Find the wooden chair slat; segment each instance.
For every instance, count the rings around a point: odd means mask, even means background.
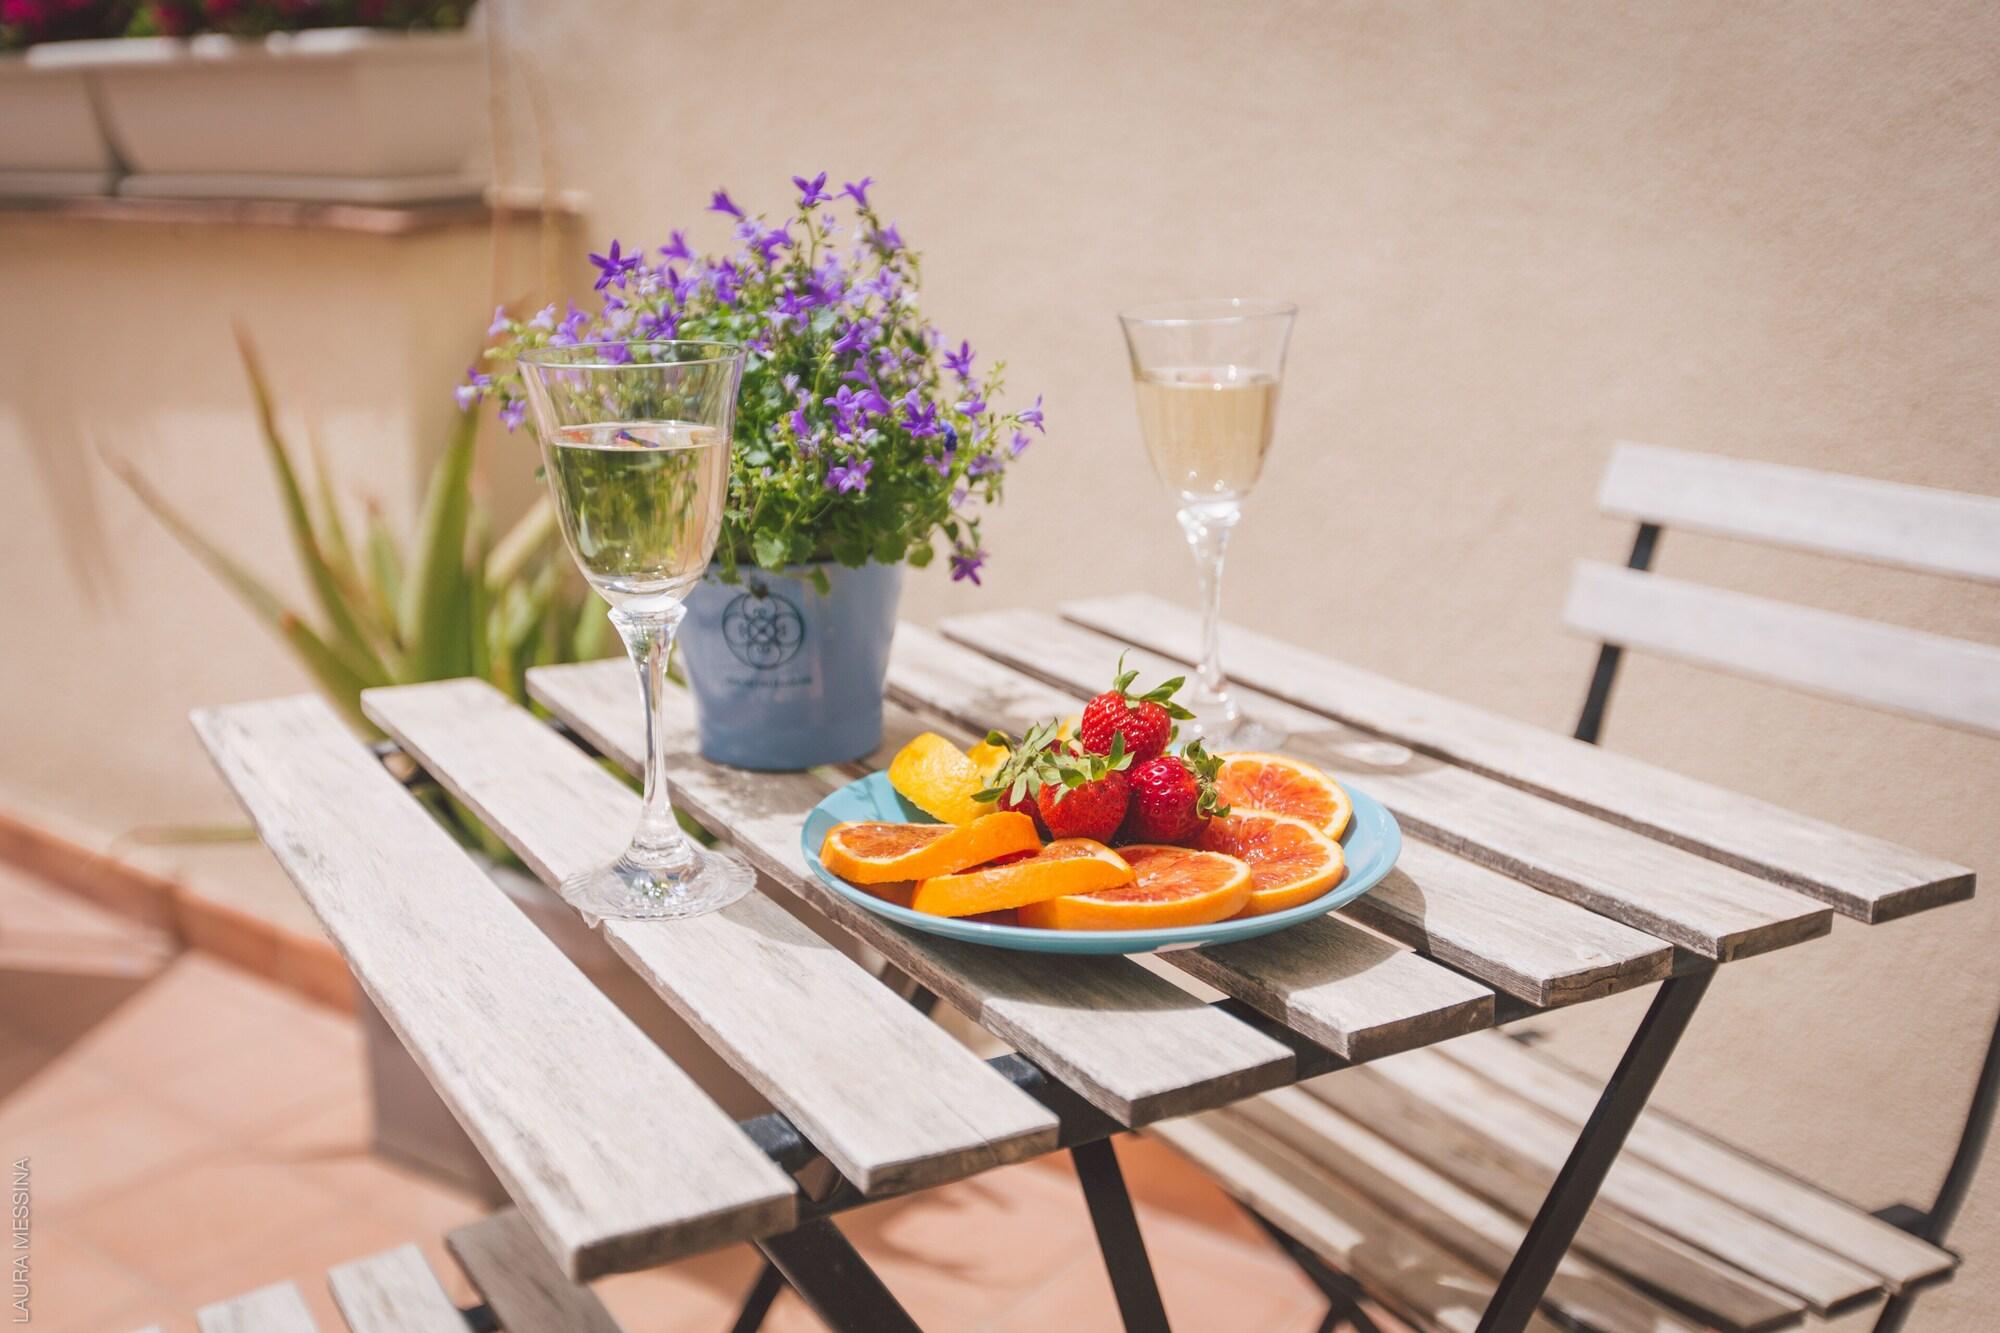
[[[196,1324],[201,1333],[317,1333],[318,1327],[299,1288],[293,1282],[283,1281],[231,1299],[204,1306],[196,1311]]]
[[[1491,1202],[1519,1222],[1533,1216],[1545,1197],[1555,1172],[1521,1150],[1392,1081],[1374,1076],[1374,1065],[1298,1085],[1305,1091],[1464,1189]],[[1765,1329],[1797,1321],[1808,1307],[1800,1297],[1621,1212],[1599,1204],[1586,1215],[1571,1250],[1654,1291],[1670,1294],[1677,1302],[1728,1329]]]
[[[2000,583],[2000,499],[1757,461],[1718,457],[1647,444],[1622,442],[1615,446],[1600,489],[1599,505],[1606,513],[1658,525],[1848,557],[1950,576]]]
[[[1597,639],[1942,724],[2000,737],[2000,648],[1588,561],[1575,568],[1563,617],[1571,629]]]
[[[1971,896],[1974,872],[1963,866],[1815,819],[1436,694],[1410,687],[1246,629],[1230,626],[1223,630],[1225,660],[1233,678],[1260,690],[1651,836],[1798,889],[1864,921],[1885,921]],[[1195,613],[1150,596],[1125,596],[1068,604],[1063,614],[1125,641],[1185,660],[1199,651],[1200,621]]]
[[[1370,1093],[1386,1085],[1396,1091],[1392,1101],[1409,1120],[1451,1121],[1462,1145],[1470,1130],[1473,1152],[1450,1151],[1445,1161],[1425,1155],[1437,1142],[1400,1144],[1522,1216],[1529,1216],[1570,1153],[1575,1132],[1506,1090],[1433,1051],[1414,1051],[1307,1085],[1315,1095],[1394,1140],[1401,1131],[1380,1120],[1381,1104]],[[1612,1212],[1707,1252],[1765,1282],[1799,1296],[1816,1314],[1833,1314],[1884,1290],[1877,1275],[1642,1160],[1623,1156],[1613,1164],[1599,1194],[1596,1212]],[[1503,1176],[1512,1198],[1491,1187]]]
[[[683,810],[729,841],[764,874],[885,956],[1118,1121],[1128,1126],[1208,1108],[1291,1081],[1296,1066],[1291,1049],[1121,958],[1064,958],[996,951],[903,930],[831,893],[806,868],[799,843],[803,819],[829,789],[826,779],[811,773],[745,773],[703,760],[697,752],[692,701],[681,691],[669,690],[664,744],[673,754],[674,799]],[[541,668],[529,674],[530,693],[598,748],[636,772],[644,751],[644,719],[626,667],[616,662]]]
[[[567,1279],[533,1229],[517,1211],[509,1209],[447,1233],[445,1243],[508,1333],[622,1333],[621,1327],[591,1288]]]
[[[568,1272],[581,1278],[656,1264],[680,1254],[787,1228],[796,1216],[796,1186],[508,900],[320,699],[299,697],[196,713],[195,725],[220,770],[359,981]]]
[[[1475,1264],[1496,1285],[1526,1235],[1526,1223],[1464,1188],[1317,1099],[1298,1089],[1280,1089],[1204,1117],[1241,1117],[1312,1164],[1373,1201],[1386,1212]],[[1611,1333],[1664,1333],[1693,1326],[1579,1253],[1564,1257],[1542,1302],[1578,1325]]]
[[[1828,933],[1829,910],[1789,890],[1462,769],[1355,732],[1340,724],[1252,691],[1238,690],[1246,710],[1290,733],[1284,749],[1360,784],[1392,810],[1407,832],[1648,934],[1718,960],[1746,957]],[[1080,696],[1102,689],[1105,664],[1116,660],[1122,645],[1088,630],[1036,612],[1006,611],[950,619],[942,627],[948,636]],[[1148,679],[1183,672],[1185,666],[1142,649],[1126,652],[1126,665]]]
[[[1891,1292],[1951,1270],[1957,1260],[1948,1252],[1703,1133],[1659,1110],[1648,1110],[1635,1126],[1623,1147],[1626,1155],[1651,1163],[1747,1211],[1775,1223],[1877,1274]],[[1441,1053],[1568,1124],[1580,1128],[1595,1106],[1600,1090],[1593,1080],[1497,1033],[1439,1047]]]
[[[1403,1225],[1356,1191],[1338,1183],[1241,1118],[1227,1113],[1215,1113],[1157,1125],[1148,1130],[1229,1186],[1232,1193],[1321,1258],[1353,1277],[1394,1313],[1420,1327],[1459,1333],[1475,1333],[1495,1283],[1460,1257]],[[1557,1326],[1538,1311],[1526,1326],[1535,1333],[1554,1333]]]
[[[407,1244],[379,1254],[341,1264],[329,1270],[328,1283],[335,1302],[352,1333],[464,1333],[466,1321],[415,1244]]]
[[[754,893],[721,912],[682,921],[604,921],[603,935],[698,1032],[799,1128],[856,1187],[869,1192],[924,1188],[1053,1149],[1057,1118],[764,894]],[[618,779],[490,685],[472,679],[370,691],[362,697],[365,711],[551,886],[601,865],[622,849],[638,819],[640,799]],[[629,708],[638,709],[638,692],[628,678]]]

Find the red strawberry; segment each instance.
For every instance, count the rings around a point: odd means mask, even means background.
[[[1060,781],[1043,783],[1036,797],[1043,823],[1053,838],[1081,837],[1109,843],[1127,816],[1129,801],[1127,769],[1132,759],[1124,750],[1122,737],[1114,737],[1110,754],[1085,753],[1055,756],[1055,765]]]
[[[1213,781],[1220,764],[1196,741],[1189,744],[1180,756],[1161,755],[1134,766],[1129,774],[1130,806],[1120,837],[1127,842],[1193,845],[1212,816],[1228,814],[1228,806],[1221,804]]]
[[[1055,762],[1059,724],[1052,720],[1032,726],[1020,743],[1016,744],[1003,733],[991,730],[986,738],[989,743],[1006,747],[1009,751],[1008,758],[996,772],[987,787],[977,794],[978,799],[995,801],[999,810],[1029,814],[1046,835],[1036,798],[1044,785],[1058,784],[1060,779]]]
[[[1172,700],[1172,695],[1182,686],[1185,677],[1175,677],[1139,696],[1129,690],[1138,672],[1124,670],[1122,653],[1113,687],[1092,698],[1082,710],[1078,735],[1084,750],[1099,754],[1109,754],[1114,737],[1123,736],[1125,749],[1137,763],[1149,760],[1163,753],[1174,735],[1174,719],[1187,720],[1193,714]]]

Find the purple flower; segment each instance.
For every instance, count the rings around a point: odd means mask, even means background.
[[[527,406],[525,400],[516,398],[503,403],[499,411],[499,418],[509,431],[516,430],[525,418]]]
[[[963,483],[954,488],[950,500],[951,507],[955,509],[963,505],[969,497],[969,488]]]
[[[732,260],[726,260],[713,271],[710,276],[712,288],[718,302],[726,306],[734,306],[740,294],[741,277],[739,271]]]
[[[492,322],[487,331],[488,337],[494,337],[506,333],[509,327],[510,321],[506,313],[504,305],[496,305]]]
[[[972,371],[973,350],[967,341],[962,340],[959,349],[955,352],[947,351],[943,358],[946,368],[954,373],[963,382],[970,382]]]
[[[742,345],[747,352],[763,357],[768,357],[772,350],[772,344],[768,336],[759,335],[748,339]]]
[[[890,269],[881,269],[866,282],[862,284],[859,290],[865,294],[878,296],[886,302],[894,301],[900,290],[900,278]]]
[[[690,298],[700,289],[700,278],[692,274],[685,278],[680,275],[678,269],[669,267],[664,276],[666,286],[674,305],[686,305]]]
[[[869,240],[884,254],[893,254],[903,249],[904,244],[896,226],[893,223],[886,227],[877,229],[870,233]]]
[[[1010,448],[1010,457],[1017,458],[1026,451],[1031,442],[1030,438],[1024,433],[1017,430],[1013,433]]]
[[[768,267],[774,262],[775,251],[791,247],[793,243],[785,227],[779,227],[760,233],[751,243],[751,247],[757,254],[762,264]]]
[[[842,327],[830,350],[833,355],[838,356],[857,350],[865,345],[867,331],[862,321],[855,321]]]
[[[987,555],[981,548],[961,548],[954,551],[950,559],[951,577],[954,582],[968,579],[977,586],[982,585],[978,572]]]
[[[950,476],[954,459],[954,452],[951,448],[947,448],[942,455],[925,454],[922,461],[936,470],[941,479]]]
[[[935,404],[922,399],[918,391],[912,388],[901,402],[904,412],[904,425],[911,436],[919,438],[938,436],[944,432],[938,420]]]
[[[802,176],[795,176],[791,179],[801,192],[799,207],[803,209],[809,209],[824,201],[835,197],[823,191],[827,178],[827,173],[823,171],[810,181]]]
[[[810,440],[813,434],[813,430],[804,413],[802,408],[795,408],[790,415],[789,420],[790,426],[795,436],[802,444]]]
[[[1022,423],[1034,426],[1038,432],[1044,432],[1042,406],[1042,395],[1038,395],[1033,406],[1029,409],[1020,413],[1018,418]]]
[[[694,256],[687,244],[683,231],[675,230],[670,234],[670,243],[660,248],[660,254],[663,260],[691,261]]]
[[[640,268],[641,258],[638,254],[627,256],[621,255],[620,243],[614,238],[606,255],[591,253],[587,258],[601,271],[593,290],[603,291],[606,287],[615,283],[621,289],[625,286],[627,275]]]
[[[767,318],[775,325],[782,326],[789,323],[799,328],[805,327],[812,302],[796,292],[787,291],[779,299],[772,310],[767,312]]]
[[[995,454],[982,454],[973,458],[967,468],[967,474],[974,477],[983,476],[1004,470],[1004,462]]]
[[[873,459],[863,458],[846,464],[838,464],[828,469],[825,480],[827,488],[840,493],[853,493],[865,490],[869,473],[873,465]]]
[[[745,216],[744,212],[730,197],[725,189],[719,189],[714,192],[708,211],[720,212],[731,215],[740,219]]]
[[[988,405],[985,400],[976,396],[957,404],[957,410],[968,417],[976,417],[986,412]]]
[[[587,324],[587,315],[571,301],[566,316],[557,327],[550,340],[552,345],[561,346],[571,345],[580,341]]]
[[[625,364],[631,361],[631,355],[628,345],[622,342],[610,342],[605,345],[603,355],[605,361],[614,364]]]
[[[535,315],[529,322],[527,327],[546,332],[552,332],[556,325],[556,307],[554,303],[550,303]]]
[[[858,182],[849,182],[844,184],[841,194],[853,200],[857,206],[864,209],[868,207],[867,191],[874,182],[872,177],[865,176]]]

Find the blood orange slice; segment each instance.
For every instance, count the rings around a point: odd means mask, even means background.
[[[1352,802],[1336,781],[1316,768],[1285,756],[1251,752],[1225,753],[1215,780],[1218,795],[1233,810],[1247,810],[1285,815],[1305,821],[1332,838],[1339,839],[1352,815]]]
[[[1041,844],[1032,819],[1021,813],[1000,812],[981,816],[964,825],[879,822],[853,822],[838,824],[828,831],[821,848],[821,860],[828,870],[856,884],[880,884],[949,874],[1013,852],[1036,849]]]
[[[1136,874],[1129,885],[1065,896],[1022,906],[1017,914],[1021,925],[1050,929],[1093,930],[1147,929],[1208,924],[1235,916],[1247,902],[1251,891],[1251,868],[1233,856],[1167,845],[1139,844],[1119,849]]]
[[[1339,844],[1302,819],[1232,808],[1231,815],[1211,819],[1198,840],[1203,849],[1235,856],[1248,864],[1252,880],[1249,898],[1238,915],[1251,916],[1279,911],[1308,902],[1329,890],[1345,876],[1344,859]]]
[[[917,885],[909,905],[916,910],[949,917],[971,916],[1013,908],[1047,899],[1132,883],[1134,870],[1122,856],[1093,839],[1058,839],[1027,858],[926,879]]]

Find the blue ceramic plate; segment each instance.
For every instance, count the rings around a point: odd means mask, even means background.
[[[1321,915],[1356,899],[1380,881],[1394,865],[1402,848],[1399,826],[1387,810],[1364,792],[1346,784],[1355,812],[1341,841],[1348,873],[1331,891],[1308,903],[1276,913],[1203,925],[1127,931],[1060,931],[984,923],[921,913],[886,902],[825,869],[817,854],[828,830],[837,823],[852,821],[937,822],[903,799],[892,787],[885,773],[878,772],[850,783],[827,796],[807,816],[800,841],[807,865],[835,892],[875,914],[920,932],[1001,948],[1060,954],[1132,954],[1221,943],[1257,937]]]

